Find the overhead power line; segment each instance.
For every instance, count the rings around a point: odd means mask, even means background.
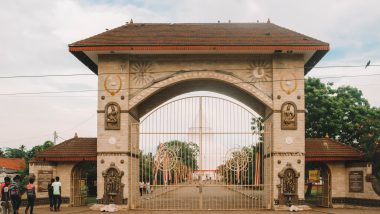
[[[62,74],[56,74],[34,75],[22,75],[4,76],[0,76],[0,79],[6,79],[27,78],[36,78],[57,77],[65,77],[86,76],[96,76],[100,75],[119,74],[127,74],[127,72],[112,72],[110,73],[95,74],[93,73],[84,73]],[[376,67],[380,67],[380,64],[372,64],[370,65],[339,65],[319,66],[311,67],[309,68],[319,69],[343,68],[359,68]],[[143,73],[166,73],[182,71],[184,72],[199,71],[208,71],[223,70],[221,69],[184,69],[180,70],[172,70],[150,71],[146,71]],[[274,69],[302,69],[307,68],[309,67],[274,67],[272,68]],[[232,70],[248,70],[252,68],[229,68],[227,69],[222,69],[227,71]],[[266,67],[255,66],[255,68],[263,68],[268,69],[266,68],[271,68],[273,67]],[[130,74],[140,73],[138,72],[128,72]]]
[[[85,90],[74,90],[68,91],[70,90],[60,91],[50,91],[30,92],[24,92],[4,93],[0,93],[0,96],[6,96],[27,95],[48,94],[53,94],[74,93],[95,92],[101,92],[106,90],[98,89],[87,89]],[[380,72],[376,74],[372,74],[352,75],[332,76],[326,77],[321,77],[317,79],[325,79],[346,78],[350,78],[365,77],[376,76],[380,76]],[[232,82],[233,84],[254,83],[276,82],[282,81],[293,80],[304,80],[304,78],[301,78],[297,79],[292,79],[274,80],[270,80],[264,81],[266,80],[258,81],[244,81]],[[121,88],[120,90],[137,89],[158,88],[162,88],[166,86],[161,87],[153,86],[147,86],[145,87],[135,87]]]

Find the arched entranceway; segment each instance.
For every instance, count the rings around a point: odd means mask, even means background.
[[[138,131],[135,135],[139,140],[139,183],[140,193],[137,199],[137,208],[148,209],[180,210],[241,209],[257,209],[266,208],[265,200],[270,187],[264,185],[264,176],[268,176],[270,172],[269,168],[264,168],[263,141],[265,136],[270,136],[270,129],[265,129],[262,117],[249,107],[231,98],[210,92],[197,92],[197,96],[185,94],[168,101],[143,116],[138,124]]]
[[[305,198],[306,202],[312,205],[326,207],[331,207],[332,203],[331,194],[331,173],[329,168],[326,163],[320,162],[307,162],[305,169]]]
[[[96,188],[96,182],[97,170],[95,161],[84,161],[75,165],[72,171],[71,176],[71,200],[70,202],[72,206],[83,206],[92,203],[96,203],[96,197],[97,193]]]

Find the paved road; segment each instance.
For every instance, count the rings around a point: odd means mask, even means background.
[[[350,209],[342,209],[338,208],[334,209],[330,208],[319,208],[308,211],[303,211],[299,213],[306,214],[364,214],[362,213],[369,214],[380,214],[380,209]],[[261,213],[268,214],[289,213],[289,211],[231,211],[180,211],[181,214],[193,214],[197,213],[218,214],[257,214]],[[87,207],[63,207],[61,212],[58,214],[76,214],[99,213],[101,212],[92,211]],[[155,211],[147,210],[143,211],[135,210],[130,210],[126,211],[119,211],[115,213],[138,214],[175,214],[179,213],[178,211]],[[40,214],[51,214],[48,207],[36,207],[33,213]],[[24,208],[20,208],[20,213],[24,213]]]
[[[145,197],[141,200],[140,208],[145,209],[166,209],[164,210],[180,209],[197,210],[201,209],[205,210],[214,209],[256,209],[263,208],[261,197],[250,197],[239,192],[228,188],[224,186],[214,185],[209,185],[202,188],[202,193],[200,193],[199,187],[193,186],[186,186],[180,187],[161,195],[149,199]]]

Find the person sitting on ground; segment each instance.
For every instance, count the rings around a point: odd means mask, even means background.
[[[29,183],[26,187],[27,197],[27,206],[25,210],[25,214],[27,214],[30,207],[30,214],[32,214],[33,213],[34,203],[36,197],[36,193],[34,184],[34,178],[29,178]]]

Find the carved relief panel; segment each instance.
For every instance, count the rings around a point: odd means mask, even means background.
[[[272,85],[273,75],[272,62],[271,58],[267,57],[254,57],[249,65],[247,73],[249,82],[259,89],[265,93],[270,97],[272,97]],[[243,79],[245,79],[244,76]]]
[[[109,102],[105,107],[105,129],[108,130],[120,130],[120,107],[117,103],[113,102]]]
[[[287,163],[286,167],[285,167],[280,171],[278,175],[280,179],[280,184],[277,186],[279,190],[279,203],[282,204],[290,204],[298,203],[298,178],[300,177],[300,173],[295,170],[290,163]]]
[[[281,109],[281,129],[284,130],[296,130],[297,128],[297,108],[294,102],[286,102],[282,104]]]
[[[104,87],[105,91],[109,93],[112,97],[113,96],[119,92],[121,92],[120,91],[122,87],[122,81],[120,76],[119,75],[111,74],[112,75],[108,75],[104,81]]]
[[[110,167],[107,170],[103,171],[102,175],[104,178],[104,190],[103,203],[110,203],[121,204],[123,201],[123,194],[124,184],[122,184],[121,180],[122,176],[123,178],[124,172],[119,170],[115,165],[115,163],[111,163]]]

